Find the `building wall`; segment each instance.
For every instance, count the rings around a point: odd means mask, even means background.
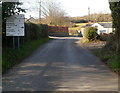
[[[69,36],[69,34],[68,27],[62,26],[49,26],[49,35],[56,36]]]
[[[100,35],[101,33],[105,33],[108,34],[113,32],[113,29],[111,28],[105,28],[99,24],[97,23],[96,23],[91,26],[93,27],[97,27],[98,31],[96,32]],[[84,38],[84,29],[86,28],[81,28],[81,31]]]
[[[99,24],[97,23],[96,23],[91,26],[93,27],[97,27],[98,31],[96,32],[99,33],[97,34],[104,33],[108,34],[112,32],[112,28],[105,28]]]
[[[84,37],[84,29],[86,28],[81,28],[81,32],[83,37]]]
[[[104,29],[99,29],[98,32],[98,34],[102,33],[106,33],[107,34],[112,33],[112,28],[102,28]]]

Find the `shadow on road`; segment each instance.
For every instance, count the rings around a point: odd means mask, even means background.
[[[91,54],[91,52],[80,47],[75,43],[80,39],[72,37],[66,37],[60,38],[56,37],[55,40],[51,41],[51,42],[46,44],[39,48],[30,56],[26,59],[19,65],[10,70],[7,74],[3,75],[3,91],[46,91],[45,92],[38,92],[40,93],[78,93],[74,91],[87,91],[85,92],[77,92],[80,93],[116,93],[118,92],[114,92],[119,88],[117,88],[118,84],[117,77],[106,68],[102,62],[100,62],[98,58]],[[114,91],[112,92],[96,92],[98,91]],[[63,91],[61,92],[53,92],[52,91]],[[65,91],[72,91],[74,92],[64,92]],[[97,91],[95,92],[89,92],[91,91]],[[47,92],[48,90],[52,92],[49,92]],[[6,93],[8,92],[4,92],[2,93]],[[23,92],[26,93],[28,92]]]

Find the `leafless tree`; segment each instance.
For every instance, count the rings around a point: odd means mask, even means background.
[[[43,4],[42,7],[42,13],[44,17],[45,17],[44,22],[51,25],[64,25],[67,20],[66,14],[67,15],[65,12],[66,11],[61,8],[62,7],[60,3],[56,1],[52,0],[49,0]]]

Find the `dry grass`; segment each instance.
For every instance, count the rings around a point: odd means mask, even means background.
[[[82,38],[80,41],[80,43],[84,44],[89,43],[89,40],[86,38]]]

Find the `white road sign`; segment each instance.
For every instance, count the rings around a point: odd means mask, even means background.
[[[23,14],[19,14],[21,15],[17,15],[9,16],[11,17],[7,18],[6,23],[6,36],[24,36],[25,35],[24,28],[24,18],[25,18]]]

